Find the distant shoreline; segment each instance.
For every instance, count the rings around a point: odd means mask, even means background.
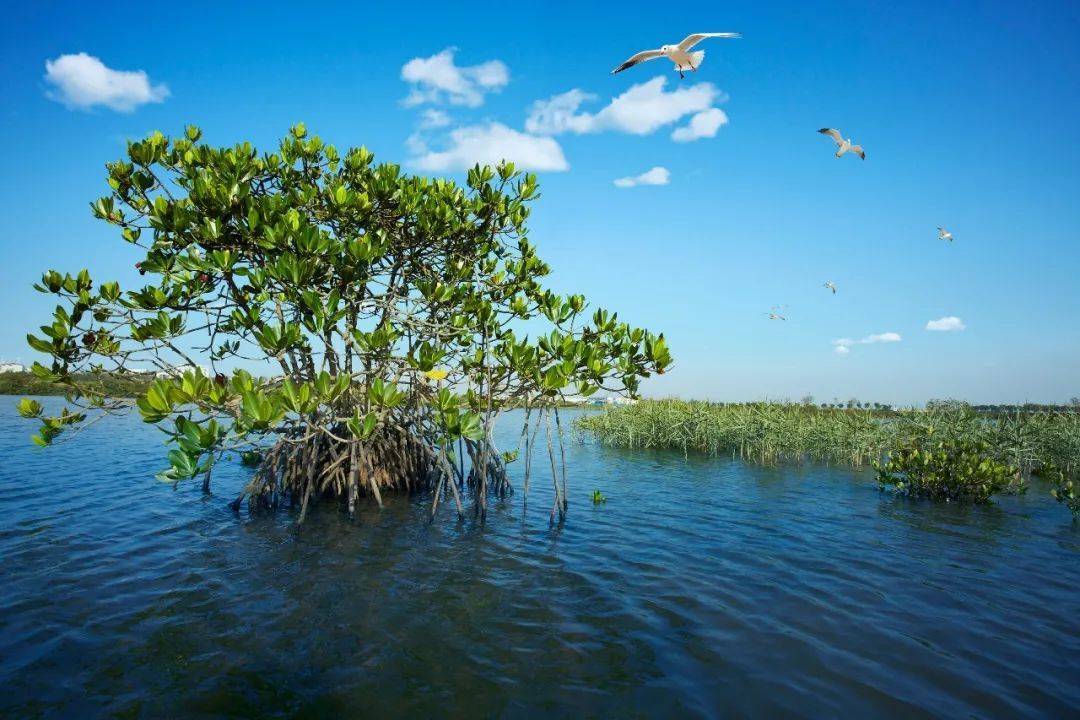
[[[135,398],[148,388],[154,378],[143,376],[121,376],[105,374],[96,374],[92,375],[87,373],[73,376],[87,384],[91,383],[105,395],[112,397]],[[0,373],[0,395],[17,396],[62,396],[66,394],[63,387],[42,379],[29,372]]]

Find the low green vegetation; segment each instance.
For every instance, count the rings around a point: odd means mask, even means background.
[[[1018,470],[993,458],[990,447],[984,442],[961,439],[938,439],[930,435],[912,439],[909,444],[889,451],[887,460],[874,463],[880,487],[911,497],[942,501],[989,502],[992,496],[999,493],[1023,491],[1026,487]]]
[[[765,403],[727,404],[674,400],[650,400],[578,418],[576,425],[603,444],[615,447],[677,450],[732,457],[765,464],[811,461],[860,467],[879,464],[890,479],[904,483],[886,482],[905,494],[944,499],[980,499],[986,484],[986,497],[1017,486],[1019,479],[1052,468],[1062,477],[1057,496],[1069,499],[1065,484],[1080,471],[1080,413],[1065,410],[982,414],[961,402],[935,402],[923,410],[894,410],[885,406],[821,407],[808,403]],[[916,471],[915,462],[928,464]]]

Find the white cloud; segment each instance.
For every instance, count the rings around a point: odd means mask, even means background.
[[[409,151],[414,155],[421,155],[428,152],[428,147],[426,139],[420,133],[411,133],[406,139],[405,144]]]
[[[166,84],[152,85],[145,71],[123,71],[110,69],[99,58],[83,53],[62,55],[53,60],[47,60],[45,79],[53,88],[46,93],[48,97],[74,109],[89,109],[101,105],[120,112],[129,112],[146,103],[160,103],[170,94]]]
[[[434,108],[429,108],[422,111],[419,126],[422,129],[434,129],[448,126],[451,122],[450,116],[442,110]]]
[[[531,133],[552,135],[567,132],[583,133],[589,131],[593,116],[586,114],[576,114],[583,102],[594,100],[597,96],[575,89],[564,93],[552,97],[547,100],[535,101],[525,122],[525,129]]]
[[[936,320],[929,321],[926,325],[926,330],[947,332],[954,331],[963,331],[966,327],[960,318],[953,316],[947,316]]]
[[[505,159],[511,161],[521,169],[548,171],[566,171],[569,166],[557,141],[549,137],[540,137],[517,131],[499,123],[493,123],[484,125],[468,126],[455,129],[449,133],[449,147],[442,151],[422,151],[410,162],[420,169],[427,171],[443,171],[469,169],[476,163],[494,165]],[[413,149],[421,147],[418,141]]]
[[[690,86],[681,86],[670,92],[665,90],[667,78],[657,77],[647,82],[634,85],[595,114],[580,110],[581,105],[596,98],[577,89],[534,103],[525,124],[526,131],[534,134],[551,135],[569,132],[577,134],[595,133],[609,130],[638,135],[649,135],[664,126],[673,124],[688,116],[696,116],[713,109],[714,103],[724,99],[723,94],[711,83],[700,83]],[[701,132],[710,130],[713,136],[722,123],[710,126],[718,121],[716,114],[709,114],[697,122]],[[689,128],[680,128],[680,141],[712,136],[706,133],[693,137],[693,119]]]
[[[886,333],[866,335],[863,339],[856,340],[849,338],[842,338],[831,341],[834,347],[834,351],[840,354],[847,354],[852,346],[857,345],[871,344],[890,343],[900,342],[902,338],[900,334],[893,332],[887,332]]]
[[[722,110],[714,107],[695,114],[687,125],[674,130],[670,138],[677,142],[690,142],[698,139],[714,137],[720,128],[728,122],[728,118]]]
[[[615,187],[626,188],[641,185],[667,185],[670,180],[670,172],[664,167],[657,166],[639,175],[625,177],[614,180]]]
[[[428,58],[412,58],[401,68],[401,78],[414,86],[404,103],[407,107],[428,103],[447,103],[475,107],[482,105],[485,93],[496,92],[509,83],[509,71],[506,65],[497,59],[471,66],[457,66],[453,58],[457,48],[450,47]]]

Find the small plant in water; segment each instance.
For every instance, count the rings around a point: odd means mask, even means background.
[[[240,454],[242,464],[249,467],[258,467],[262,461],[263,457],[263,452],[253,449],[242,451]]]
[[[887,463],[874,462],[879,484],[882,490],[890,486],[897,492],[915,498],[950,501],[955,500],[980,503],[988,502],[993,495],[1003,492],[1022,492],[1024,488],[1017,469],[991,458],[989,445],[982,442],[948,439],[935,442],[929,437],[922,441],[915,441],[891,451]]]
[[[1060,503],[1066,505],[1072,513],[1075,519],[1080,519],[1080,494],[1077,490],[1076,485],[1071,475],[1052,463],[1048,463],[1039,469],[1038,475],[1052,483],[1053,487],[1049,493]]]
[[[592,494],[592,501],[594,505],[606,503],[607,499],[599,490],[594,490]]]

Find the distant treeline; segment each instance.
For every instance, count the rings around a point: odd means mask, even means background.
[[[105,373],[85,374],[72,375],[73,377],[98,390],[105,395],[113,397],[134,397],[145,392],[154,378],[151,374],[134,374],[121,376]],[[56,396],[65,394],[64,387],[40,378],[29,372],[0,373],[0,395],[39,396]]]

